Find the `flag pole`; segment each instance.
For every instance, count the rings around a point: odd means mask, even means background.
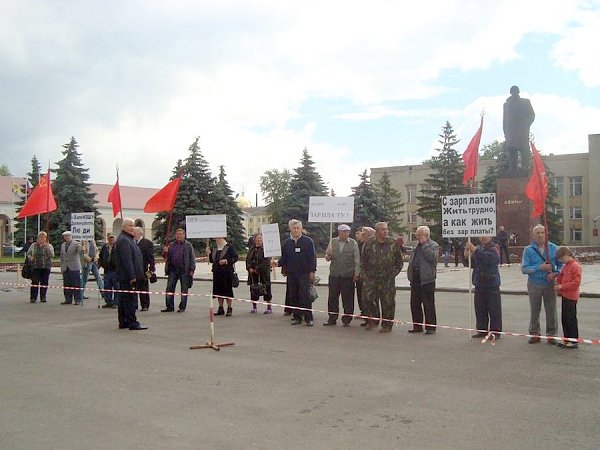
[[[119,170],[118,163],[116,167],[117,184],[119,185],[119,189],[120,215],[121,223],[123,223],[123,217],[121,196],[120,191],[119,174]]]
[[[46,222],[47,220],[46,227],[46,231],[48,238],[50,235],[50,225],[49,208],[49,204],[50,188],[51,184],[50,165],[50,161],[48,164],[48,185],[46,199]]]

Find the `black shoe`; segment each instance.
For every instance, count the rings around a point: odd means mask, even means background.
[[[343,322],[343,327],[350,327],[350,323],[346,322],[344,324]]]
[[[105,304],[101,306],[103,307],[100,308],[109,309],[113,307],[113,305],[109,303],[108,303]]]
[[[47,300],[45,298],[43,298],[39,300],[41,301],[39,302],[45,303]]]
[[[361,323],[360,326],[362,327],[366,327],[368,322],[364,321],[366,322]]]
[[[323,323],[323,326],[334,326],[336,325],[336,321],[328,321]]]
[[[72,302],[65,301],[60,303],[62,304],[60,305],[67,305],[72,304]]]
[[[283,316],[284,315],[285,316],[289,316],[293,313],[289,312],[284,312]]]
[[[311,327],[315,326],[314,325],[314,321],[312,320],[310,320],[306,322],[306,326]]]
[[[172,312],[175,310],[170,308],[166,308],[160,311],[163,312]]]
[[[74,305],[81,305],[82,303],[80,300],[79,302],[75,302]]]
[[[226,314],[225,315],[229,317],[230,316],[232,316],[232,307],[228,307],[227,310]]]
[[[224,309],[221,305],[218,309],[218,311],[214,314],[217,316],[224,315],[225,313]]]
[[[125,325],[119,324],[119,329],[129,329],[129,326]]]
[[[293,321],[292,319],[291,325],[298,325],[302,324],[302,320],[300,319],[294,319]]]
[[[479,332],[472,335],[470,336],[473,338],[483,338],[487,336],[487,333]]]
[[[408,333],[422,333],[423,331],[423,329],[421,328],[412,328],[414,329],[410,329],[409,328]]]
[[[89,297],[87,296],[83,296],[83,299],[89,299]]]
[[[32,298],[30,299],[30,303],[36,303],[37,300]]]
[[[148,311],[149,308],[145,307],[142,307],[141,310],[143,312]]]
[[[185,311],[185,308],[180,308],[176,311],[179,313],[181,313]]]
[[[428,335],[432,335],[436,333],[436,330],[433,329],[429,329],[425,331],[425,334]]]
[[[129,327],[129,330],[135,331],[140,330],[144,330],[148,329],[148,327],[144,325],[138,323]]]

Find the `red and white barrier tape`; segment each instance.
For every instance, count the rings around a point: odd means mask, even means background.
[[[404,325],[435,328],[456,331],[461,331],[483,333],[487,335],[482,339],[482,343],[490,342],[494,346],[499,336],[509,336],[531,338],[537,338],[548,341],[560,341],[596,345],[600,345],[600,339],[586,338],[571,338],[541,335],[533,335],[525,333],[519,333],[503,331],[497,331],[479,330],[472,328],[446,325],[421,323],[396,319],[387,319],[356,314],[348,314],[332,312],[313,308],[306,308],[262,301],[256,301],[249,299],[234,297],[220,297],[218,298],[229,299],[245,303],[253,303],[286,309],[295,310],[301,312],[308,312],[328,314],[336,314],[340,317],[350,317],[356,319],[370,320],[390,323],[397,326]],[[204,297],[208,298],[213,297],[212,294],[200,294],[188,292],[186,295],[179,292],[153,291],[146,291],[119,289],[106,289],[67,287],[55,285],[34,285],[42,288],[83,291],[123,293],[141,294],[168,295],[180,296],[185,295],[189,297]],[[0,285],[4,285],[16,287],[31,287],[31,283],[18,283],[0,282]]]

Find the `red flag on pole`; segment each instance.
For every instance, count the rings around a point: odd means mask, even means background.
[[[115,218],[122,209],[121,197],[118,176],[117,180],[114,186],[111,190],[108,195],[107,201],[112,203],[113,215]]]
[[[540,155],[533,142],[531,142],[532,157],[532,172],[525,191],[526,196],[533,202],[533,210],[531,216],[532,218],[540,216],[545,212],[545,204],[548,193],[548,179],[545,172],[545,168]]]
[[[483,116],[482,114],[480,126],[478,130],[471,140],[467,148],[463,154],[462,158],[465,164],[465,168],[463,178],[463,184],[467,185],[470,179],[474,183],[478,168],[478,152],[482,133],[483,121]]]
[[[144,208],[144,212],[149,213],[165,211],[170,211],[173,209],[182,176],[179,176],[170,182],[147,201]]]
[[[47,174],[41,178],[31,194],[29,198],[21,210],[18,215],[19,219],[45,213],[47,213],[57,210],[57,205],[51,188],[50,179],[50,170],[48,170]]]

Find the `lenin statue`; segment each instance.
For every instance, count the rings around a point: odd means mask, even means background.
[[[503,113],[503,127],[505,138],[504,151],[508,161],[508,169],[507,174],[517,176],[527,172],[530,164],[530,150],[529,141],[530,127],[536,117],[530,101],[519,96],[520,91],[518,86],[511,86],[510,91],[511,96],[504,102]]]

